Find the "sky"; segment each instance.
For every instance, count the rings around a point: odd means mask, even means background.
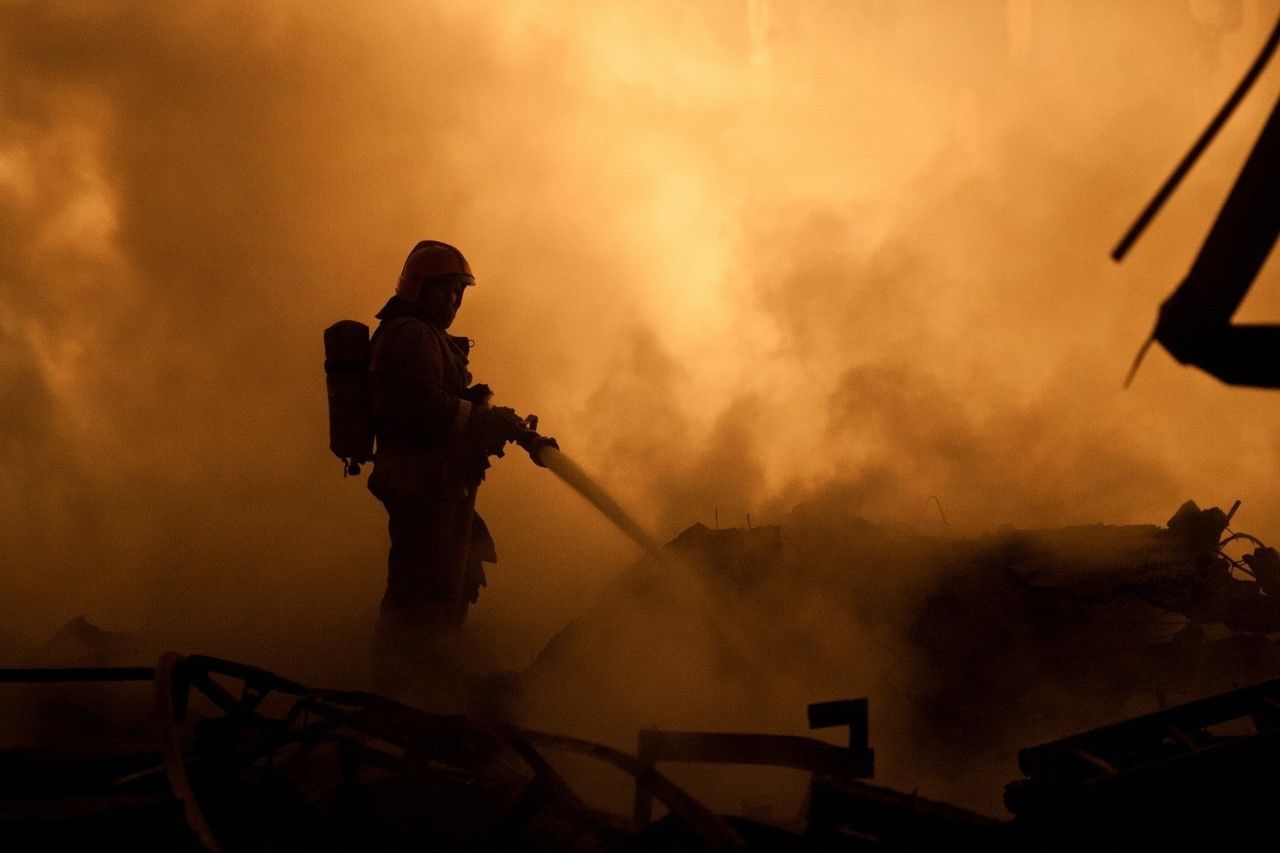
[[[1153,350],[1129,390],[1121,382],[1162,301],[1185,272],[1275,98],[1278,70],[1272,67],[1129,259],[1116,266],[1107,253],[1239,79],[1280,11],[1275,0],[1027,0],[863,2],[283,2],[199,0],[182,4],[0,1],[0,450],[0,640],[21,648],[77,615],[178,648],[241,656],[311,677],[343,677],[343,651],[367,642],[383,580],[386,538],[383,510],[328,452],[321,330],[340,318],[373,322],[414,242],[439,238],[461,247],[477,276],[454,329],[474,339],[473,372],[496,389],[496,402],[539,414],[544,430],[665,540],[694,523],[771,524],[816,495],[876,522],[914,529],[941,504],[952,532],[1089,523],[1163,523],[1184,499],[1222,507],[1242,499],[1236,525],[1266,539],[1280,534],[1280,394],[1228,387]],[[516,451],[497,463],[479,499],[501,555],[471,622],[496,667],[520,667],[639,553],[576,495]],[[1274,262],[1265,269],[1238,319],[1269,322],[1280,313]]]

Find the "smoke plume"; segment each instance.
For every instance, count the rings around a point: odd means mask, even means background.
[[[478,275],[455,328],[477,340],[472,368],[503,404],[539,414],[545,431],[666,539],[691,524],[789,523],[798,504],[907,527],[936,524],[934,497],[953,532],[1090,522],[1161,522],[1187,497],[1208,505],[1245,501],[1236,523],[1266,539],[1280,534],[1280,395],[1227,388],[1154,352],[1128,392],[1119,385],[1163,298],[1182,276],[1256,133],[1276,78],[1272,71],[1123,267],[1106,252],[1241,74],[1280,8],[1274,0],[775,2],[323,3],[204,0],[180,4],[14,0],[0,5],[0,552],[0,612],[15,647],[45,637],[75,615],[182,649],[245,657],[317,682],[359,681],[384,572],[385,516],[359,480],[344,480],[327,447],[320,330],[345,316],[370,322],[415,241],[441,238],[462,247]],[[561,484],[514,453],[495,467],[480,501],[502,557],[471,620],[478,650],[493,667],[520,668],[636,555],[635,548]],[[1279,305],[1269,269],[1241,317],[1264,320]],[[850,637],[847,655],[870,655],[878,640]]]

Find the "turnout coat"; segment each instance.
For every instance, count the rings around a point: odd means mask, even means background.
[[[368,488],[388,508],[392,545],[388,563],[388,584],[382,614],[408,621],[462,623],[468,603],[475,601],[485,581],[482,562],[496,562],[496,549],[485,524],[474,511],[475,495],[488,464],[485,452],[477,448],[471,431],[473,409],[487,403],[487,389],[472,389],[468,361],[470,341],[433,326],[414,306],[394,296],[377,316],[382,321],[373,336],[370,369],[370,386],[376,446]]]

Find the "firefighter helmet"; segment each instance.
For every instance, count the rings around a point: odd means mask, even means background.
[[[425,240],[418,243],[406,258],[396,289],[397,295],[411,302],[418,302],[424,283],[461,282],[468,286],[474,284],[474,278],[469,265],[462,253],[453,246],[439,241]]]

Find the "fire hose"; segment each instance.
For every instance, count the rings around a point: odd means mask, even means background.
[[[578,465],[561,451],[555,439],[543,436],[537,432],[538,420],[537,415],[531,415],[524,419],[524,427],[517,432],[514,442],[528,453],[536,464],[549,470],[589,502],[625,534],[651,555],[662,556],[661,548],[656,539],[643,528],[621,505]]]

